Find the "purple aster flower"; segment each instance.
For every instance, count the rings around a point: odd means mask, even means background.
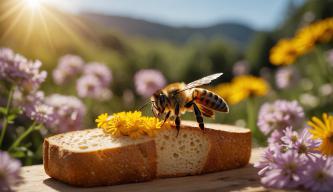
[[[271,134],[269,138],[268,139],[268,144],[271,145],[278,144],[282,144],[282,140],[280,139],[284,136],[282,132],[283,131],[278,130],[274,130]]]
[[[101,81],[102,85],[106,87],[111,83],[112,79],[112,73],[110,69],[104,64],[99,63],[95,62],[94,62],[87,64],[84,68],[84,74],[87,75],[91,75],[95,76]]]
[[[91,75],[85,75],[78,79],[77,82],[76,88],[77,90],[78,96],[84,98],[91,98],[99,100],[106,100],[111,98],[112,94],[112,92],[106,88],[104,86],[100,80],[100,79],[95,76]]]
[[[278,88],[283,89],[289,88],[293,86],[298,83],[299,79],[300,81],[300,76],[296,68],[292,67],[283,67],[285,68],[280,68],[276,73],[275,77],[276,81],[276,84]]]
[[[55,119],[55,117],[53,107],[43,103],[31,103],[30,105],[26,105],[23,107],[23,111],[26,116],[38,123],[44,124],[48,124],[54,121]]]
[[[57,117],[55,121],[49,124],[48,126],[53,128],[53,132],[59,133],[71,131],[81,129],[83,124],[84,116],[86,112],[86,110],[85,106],[81,101],[81,100],[75,97],[71,96],[66,96],[57,94],[53,94],[45,98],[45,103],[53,107],[54,108],[54,112]]]
[[[128,89],[124,91],[122,97],[122,98],[124,105],[129,106],[134,104],[134,98],[135,100],[133,92],[130,90]]]
[[[35,61],[35,62],[27,60],[26,58],[18,54],[16,54],[11,50],[3,47],[0,51],[0,79],[3,79],[10,83],[18,85],[19,88],[27,92],[32,92],[38,89],[40,85],[45,79],[47,75],[46,71],[40,71],[41,63],[40,61]]]
[[[82,71],[84,64],[84,62],[82,58],[78,56],[74,55],[65,55],[59,59],[59,62],[57,67],[53,72],[53,78],[55,83],[59,85],[63,84],[67,81],[74,76],[78,74]]]
[[[296,127],[296,128],[302,125],[302,124],[304,117],[304,112],[303,108],[299,105],[297,101],[290,101],[278,100],[273,103],[266,103],[259,109],[258,123],[257,123],[260,130],[266,135],[270,134],[273,130],[282,130],[289,126]]]
[[[294,188],[299,186],[302,182],[302,178],[304,177],[304,173],[303,168],[305,166],[306,160],[300,156],[295,152],[291,150],[284,153],[280,153],[276,154],[274,166],[275,166],[274,169],[268,170],[265,174],[261,179],[262,184],[266,186],[266,187],[281,188]]]
[[[299,139],[294,143],[293,149],[297,151],[300,155],[305,155],[309,157],[310,159],[310,155],[312,157],[316,155],[318,155],[319,151],[317,149],[319,146],[321,141],[313,139],[311,134],[309,133],[307,128],[305,128],[300,135]]]
[[[266,172],[273,169],[275,166],[275,152],[270,148],[266,148],[263,155],[262,156],[260,161],[255,163],[254,166],[255,168],[259,168],[261,170],[258,173],[258,175],[262,176],[265,175]]]
[[[161,72],[153,69],[143,69],[136,72],[136,73],[134,77],[135,87],[136,85],[136,90],[138,94],[144,97],[148,97],[150,96],[156,91],[162,88],[166,85],[166,81],[165,78]]]
[[[18,160],[11,158],[7,152],[0,151],[0,191],[9,191],[11,190],[11,186],[15,185],[21,182],[20,171],[21,167],[21,163]]]
[[[243,75],[248,74],[249,70],[249,63],[245,60],[241,60],[237,62],[236,62],[233,67],[233,73],[236,77],[238,75]]]
[[[313,160],[310,160],[306,167],[305,172],[305,176],[303,180],[303,186],[307,189],[311,190],[312,191],[332,191],[333,187],[333,160],[330,156],[330,158],[321,157],[317,157]]]
[[[294,129],[290,126],[286,128],[283,131],[283,136],[281,138],[282,143],[283,141],[283,145],[287,146],[288,148],[292,148],[298,140],[299,138],[299,136],[297,132],[293,130]]]

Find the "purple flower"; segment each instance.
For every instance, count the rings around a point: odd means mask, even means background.
[[[270,148],[266,148],[266,150],[264,152],[260,161],[255,163],[254,166],[255,168],[259,168],[261,170],[258,173],[259,176],[265,175],[266,172],[274,168],[275,166],[275,158],[274,154],[275,152]]]
[[[130,106],[134,104],[134,98],[135,100],[133,92],[130,90],[128,89],[124,91],[122,96],[123,104],[127,106]]]
[[[48,124],[53,122],[54,120],[55,122],[55,117],[53,107],[43,103],[32,103],[28,105],[26,105],[23,107],[23,111],[27,117],[28,117],[38,123],[43,124]]]
[[[59,133],[76,130],[81,129],[83,124],[84,116],[86,112],[86,109],[84,104],[78,98],[71,96],[65,96],[57,94],[53,94],[45,98],[45,103],[48,105],[52,106],[54,108],[54,112],[57,117],[55,121],[49,124],[48,126],[53,128],[53,132]]]
[[[144,97],[148,97],[150,96],[156,91],[164,87],[166,83],[166,82],[165,78],[161,72],[153,69],[143,69],[136,72],[136,73],[134,77],[135,87],[136,85],[136,90],[138,94]]]
[[[65,55],[59,59],[59,62],[57,67],[53,72],[53,78],[55,83],[59,85],[63,84],[67,81],[74,76],[78,74],[82,71],[84,64],[84,62],[82,58],[78,56],[74,55]]]
[[[27,60],[26,58],[18,54],[16,54],[11,50],[3,47],[0,51],[0,79],[4,79],[6,81],[16,85],[22,90],[28,92],[32,92],[38,89],[40,85],[45,79],[47,75],[46,71],[40,71],[41,63],[40,61],[35,61],[35,62]]]
[[[270,170],[269,169],[261,179],[262,185],[263,183],[266,187],[281,188],[294,188],[299,186],[302,182],[302,178],[304,177],[304,173],[303,168],[305,166],[306,160],[293,151],[288,151],[284,153],[278,153],[275,158],[274,168]]]
[[[86,98],[91,98],[99,100],[106,100],[111,98],[112,94],[112,92],[106,88],[104,86],[100,80],[96,76],[90,75],[85,75],[87,76],[83,76],[77,80],[77,84],[76,86],[77,92],[79,97]]]
[[[101,82],[104,87],[108,87],[112,80],[112,74],[110,69],[104,64],[99,63],[95,62],[93,62],[88,64],[84,67],[84,74],[87,75],[92,75],[97,77]]]
[[[283,137],[283,133],[282,132],[278,130],[274,130],[271,134],[269,138],[268,137],[268,141],[269,145],[277,144],[281,144],[282,143],[281,138]]]
[[[292,126],[288,127],[281,132],[283,132],[283,136],[280,138],[283,144],[289,148],[292,148],[298,140],[299,138],[299,136],[297,132],[293,130]]]
[[[290,126],[298,128],[300,125],[301,127],[304,117],[304,112],[303,108],[299,105],[297,101],[290,101],[278,100],[273,103],[266,103],[262,105],[259,111],[258,122],[258,124],[257,122],[259,128],[265,135],[269,135],[273,130],[278,130],[282,131],[285,128]]]
[[[275,77],[276,81],[276,84],[278,88],[283,89],[289,88],[295,85],[300,80],[300,76],[296,68],[290,67],[283,67],[285,68],[280,68],[276,73]]]
[[[330,158],[321,157],[317,157],[313,160],[309,161],[309,162],[306,167],[305,174],[305,176],[303,180],[303,186],[307,189],[311,190],[312,191],[332,191],[333,187],[333,160],[330,156]]]
[[[0,151],[0,191],[10,191],[11,187],[12,186],[16,184],[20,183],[21,179],[20,174],[21,164],[18,160],[14,159],[11,158],[7,152]]]
[[[300,155],[312,156],[312,157],[318,154],[320,152],[316,149],[319,147],[321,141],[313,139],[311,134],[309,133],[307,128],[305,128],[300,135],[299,139],[294,143],[293,149],[297,151]]]
[[[236,77],[238,75],[243,75],[248,74],[249,70],[249,63],[245,60],[241,60],[237,62],[236,62],[233,67],[233,73]]]

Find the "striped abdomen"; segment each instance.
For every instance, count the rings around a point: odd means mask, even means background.
[[[205,89],[199,88],[197,88],[193,90],[192,96],[196,103],[200,104],[210,109],[222,112],[228,112],[229,110],[228,106],[225,101],[221,97],[214,93]]]

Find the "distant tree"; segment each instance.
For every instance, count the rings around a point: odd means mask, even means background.
[[[257,74],[259,74],[259,70],[263,67],[272,67],[269,62],[269,53],[272,46],[274,46],[275,42],[274,37],[273,39],[273,34],[269,32],[261,32],[257,33],[253,40],[250,44],[246,53],[246,58],[250,64],[251,65],[250,69],[252,73]]]

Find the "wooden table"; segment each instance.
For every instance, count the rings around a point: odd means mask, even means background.
[[[107,187],[87,188],[78,188],[67,185],[53,179],[46,175],[42,165],[39,165],[24,167],[22,173],[25,183],[20,185],[15,188],[15,191],[34,192],[65,191],[72,192],[108,192],[113,191],[117,192],[132,191],[138,192],[155,191],[185,192],[188,191],[269,191],[260,185],[258,176],[257,175],[257,171],[252,164],[258,160],[263,150],[261,149],[253,149],[250,164],[243,168],[198,176],[191,176],[174,178],[160,179],[142,183],[138,183],[119,185]]]

